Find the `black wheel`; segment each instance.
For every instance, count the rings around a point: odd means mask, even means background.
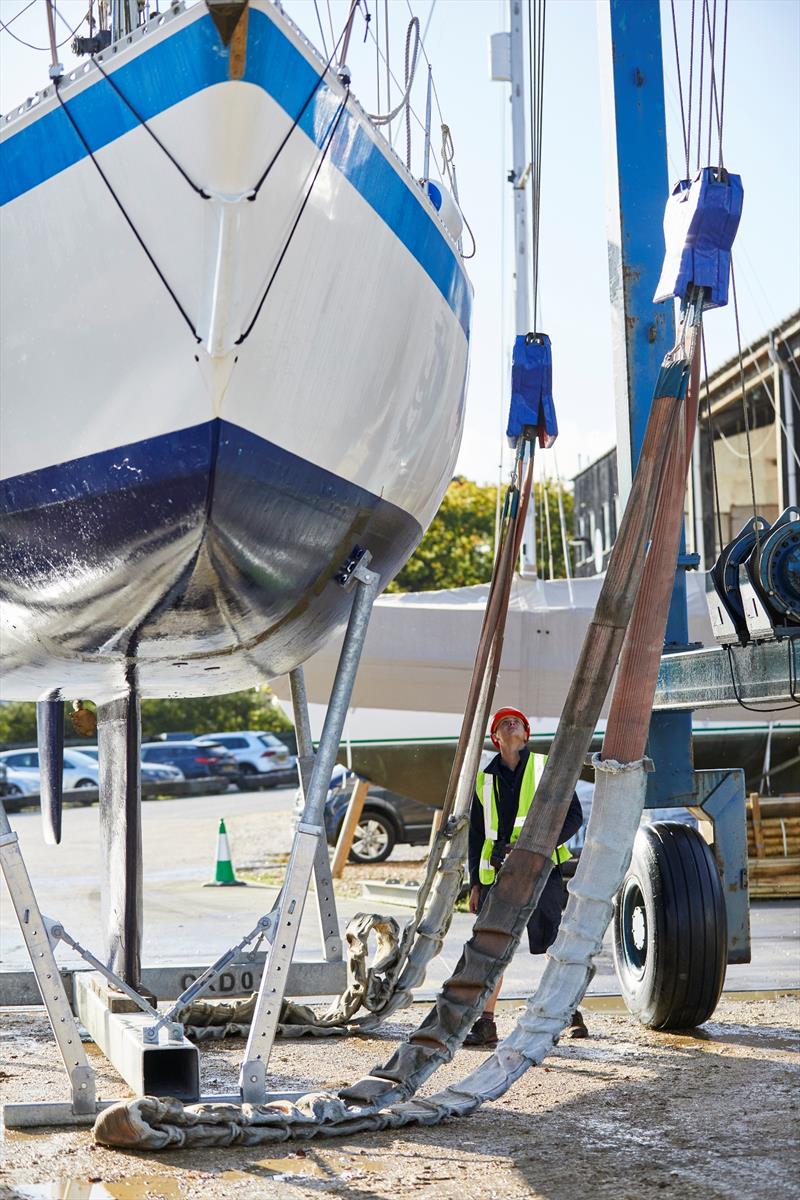
[[[727,926],[725,901],[717,866],[711,849],[694,828],[671,822],[663,822],[641,828],[637,833],[630,867],[615,899],[613,923],[614,963],[626,1006],[645,1025],[654,1029],[686,1029],[702,1024],[712,1015],[721,994],[727,961]]]
[[[383,814],[372,810],[367,810],[363,814],[356,828],[349,856],[350,860],[357,863],[379,863],[388,858],[396,844],[397,836],[393,822]]]
[[[252,790],[253,782],[253,777],[257,775],[256,768],[250,763],[244,762],[239,764],[239,778],[236,785],[239,791],[247,791]]]
[[[2,797],[4,807],[8,813],[12,813],[22,811],[26,804],[24,791],[17,785],[12,783],[6,785],[5,791]]]
[[[90,779],[83,778],[79,780],[74,786],[74,790],[98,789],[98,784]],[[93,799],[86,799],[80,798],[78,802],[82,806],[91,806],[93,803]]]

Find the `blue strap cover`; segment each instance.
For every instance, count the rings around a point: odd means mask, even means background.
[[[512,362],[512,393],[507,430],[510,445],[514,448],[525,427],[534,427],[541,446],[546,448],[552,445],[557,437],[558,429],[552,391],[552,363],[550,338],[545,334],[537,333],[516,336]]]
[[[706,289],[704,309],[727,305],[730,270],[730,251],[738,228],[743,206],[743,190],[741,177],[713,167],[705,167],[692,179],[678,182],[667,202],[664,218],[665,252],[663,268],[654,299],[656,303],[675,297],[685,301],[692,286],[701,286]]]

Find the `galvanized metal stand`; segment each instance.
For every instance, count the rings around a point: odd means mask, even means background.
[[[43,1113],[40,1109],[61,1109],[71,1118],[69,1123],[93,1123],[96,1113],[95,1076],[87,1058],[56,962],[46,923],[41,914],[19,846],[17,834],[11,830],[3,803],[0,799],[0,862],[29,954],[39,989],[68,1078],[71,1096],[68,1104],[4,1106],[7,1123],[26,1124],[27,1110],[37,1109],[40,1123],[55,1123],[56,1112]],[[16,1122],[8,1122],[10,1109],[19,1110]]]
[[[355,582],[355,595],[323,729],[308,787],[302,821],[298,825],[276,916],[276,925],[268,936],[271,943],[248,1039],[239,1082],[242,1101],[262,1104],[266,1098],[266,1072],[285,993],[289,966],[293,956],[309,883],[321,848],[327,854],[323,824],[323,810],[373,605],[378,593],[380,577],[368,569],[369,554],[364,553],[350,569],[343,587]],[[308,726],[303,726],[303,746],[298,746],[308,759]],[[300,697],[300,678],[295,676],[294,695]]]
[[[322,946],[326,961],[339,961],[342,957],[342,944],[340,936],[330,861],[326,841],[323,836],[318,842],[314,865],[314,881]],[[305,802],[307,798],[314,766],[315,757],[308,708],[303,669],[299,667],[289,674],[298,753],[298,767],[301,791]]]

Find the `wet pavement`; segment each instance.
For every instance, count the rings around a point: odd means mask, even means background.
[[[145,887],[143,961],[146,965],[211,961],[239,940],[272,905],[292,836],[294,789],[269,791],[144,802],[143,829]],[[45,846],[38,811],[26,811],[11,816],[42,912],[61,921],[76,940],[96,952],[101,948],[98,807],[65,809],[62,846]],[[792,900],[754,902],[751,907],[753,962],[727,968],[726,992],[800,988],[800,902]],[[217,828],[220,817],[225,818],[236,869],[275,864],[267,883],[238,888],[207,888],[202,885],[213,878]],[[441,955],[431,965],[420,999],[432,998],[443,981],[452,973],[472,926],[471,916],[456,912]],[[27,969],[27,954],[3,881],[0,885],[0,927],[4,969]],[[544,968],[544,958],[520,949],[506,973],[503,995],[508,998],[528,996],[534,989]],[[349,896],[338,899],[341,928],[353,914],[375,908],[407,921],[411,909]],[[302,958],[321,957],[315,908],[310,896],[301,928],[299,951]],[[617,995],[608,933],[589,994]],[[400,864],[424,857],[424,849],[398,845],[391,858]],[[56,955],[64,966],[78,961],[76,954],[61,945]]]

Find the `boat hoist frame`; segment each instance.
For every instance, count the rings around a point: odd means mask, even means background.
[[[172,1058],[183,1060],[173,1093],[180,1098],[265,1104],[267,1067],[280,1013],[308,884],[315,876],[326,965],[344,973],[321,815],[379,579],[366,553],[355,555],[337,582],[356,591],[318,753],[313,756],[301,669],[291,678],[305,806],[277,907],[180,997],[182,1003],[239,961],[235,955],[258,936],[268,939],[255,1012],[240,1074],[240,1096],[194,1097],[196,1048],[185,1044],[173,1010],[159,1017],[146,998],[110,996],[107,970],[75,973],[75,998],[81,1019],[127,1080],[141,1092],[148,1089],[148,1054],[161,1084]],[[612,210],[620,214],[611,238],[612,306],[616,319],[619,455],[623,499],[645,439],[652,381],[673,342],[671,317],[662,309],[654,315],[652,297],[661,257],[651,231],[660,225],[666,186],[664,102],[658,0],[610,0],[608,27],[600,20],[601,36],[606,36],[614,147]],[[632,791],[625,808],[632,839],[646,784],[648,807],[691,806],[713,827],[714,852],[723,874],[729,917],[728,962],[749,960],[742,772],[691,772],[691,704],[681,705],[663,678],[675,663],[688,666],[685,570],[697,565],[681,544],[667,628],[667,649],[647,750],[657,769],[648,775],[646,761],[596,763],[599,782]],[[552,955],[553,990],[520,1026],[520,1036],[459,1086],[424,1101],[406,1102],[412,1088],[402,1080],[427,1076],[426,1056],[447,1054],[455,1045],[427,1046],[424,1033],[398,1056],[397,1075],[388,1063],[380,1080],[371,1078],[339,1094],[345,1105],[361,1102],[379,1123],[369,1126],[356,1114],[360,1129],[426,1121],[443,1096],[450,1115],[473,1110],[488,1094],[498,1095],[551,1046],[590,978],[593,949],[586,940],[589,927],[600,940],[609,914],[596,895],[582,894],[580,873],[572,889],[577,915],[573,923],[570,908]],[[101,746],[126,746],[126,755],[106,755],[112,764],[101,778],[101,827],[108,874],[103,892],[109,948],[117,982],[139,991],[153,976],[141,968],[141,841],[138,769],[138,698],[133,688],[128,698],[99,708]],[[109,1102],[100,1102],[52,948],[58,938],[78,944],[39,912],[16,840],[0,801],[0,857],[70,1083],[71,1099],[64,1103],[5,1106],[5,1121],[10,1126],[89,1123]],[[626,858],[608,824],[610,805],[601,805],[590,829],[609,880],[619,878]],[[127,802],[121,828],[111,830],[110,797],[121,788]],[[542,838],[515,852],[549,862]],[[512,856],[498,879],[514,888]],[[419,1065],[405,1074],[399,1069],[408,1057]],[[138,865],[132,874],[124,869],[125,854]],[[377,1098],[394,1107],[376,1115]],[[295,1119],[308,1122],[306,1137],[314,1134],[305,1111]],[[246,960],[255,976],[258,965],[253,957]],[[120,1011],[128,1002],[140,1011]],[[592,905],[597,912],[581,924]]]
[[[141,971],[142,857],[139,770],[140,723],[136,695],[98,708],[98,734],[106,767],[100,777],[101,829],[104,841],[104,936],[110,968],[79,944],[60,923],[42,915],[17,841],[0,798],[0,865],[12,898],[34,971],[5,978],[4,1004],[44,1003],[69,1082],[70,1100],[4,1105],[3,1118],[9,1128],[93,1123],[101,1110],[114,1102],[97,1099],[94,1072],[83,1049],[78,1020],[136,1094],[170,1095],[187,1102],[263,1103],[268,1099],[286,1099],[289,1093],[267,1096],[267,1068],[285,996],[341,993],[346,977],[322,813],[373,605],[380,587],[380,575],[369,569],[370,553],[357,546],[332,583],[353,593],[353,602],[320,741],[314,753],[302,667],[290,673],[298,747],[298,767],[306,805],[297,826],[283,885],[274,905],[238,943],[208,967],[174,966]],[[200,1097],[198,1047],[186,1039],[178,1016],[184,1007],[232,972],[231,993],[257,989],[257,998],[240,1073],[240,1094]],[[311,877],[314,881],[324,962],[292,962]],[[60,971],[53,952],[59,939],[77,950],[93,970]],[[45,701],[44,724],[48,731],[63,723],[63,705]],[[126,814],[111,837],[110,805],[122,788]],[[158,1013],[153,992],[174,1002],[166,1013]],[[256,940],[268,943],[266,951],[246,953],[246,947]],[[46,829],[56,807],[42,803]]]

